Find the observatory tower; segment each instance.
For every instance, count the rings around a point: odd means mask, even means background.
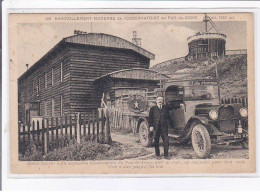
[[[206,13],[203,21],[205,24],[205,31],[203,32],[199,32],[194,35],[187,38],[189,50],[188,59],[202,58],[204,57],[223,56],[225,55],[225,51],[226,35],[221,33],[219,33],[219,31],[217,27],[207,14]]]

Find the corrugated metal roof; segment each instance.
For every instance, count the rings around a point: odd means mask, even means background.
[[[100,33],[89,33],[87,34],[81,34],[65,38],[65,42],[80,44],[107,47],[117,48],[128,49],[132,50],[152,60],[153,59],[155,59],[155,55],[144,49],[124,39],[111,35]]]

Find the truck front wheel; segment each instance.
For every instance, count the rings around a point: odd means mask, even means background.
[[[152,144],[152,140],[148,138],[149,128],[148,123],[146,121],[142,121],[139,127],[139,136],[141,144],[145,147],[150,147]]]
[[[193,125],[192,126],[192,133],[191,137],[192,143],[193,148],[196,154],[199,158],[208,158],[210,154],[211,150],[211,140],[207,129],[204,125],[200,124],[195,124]]]

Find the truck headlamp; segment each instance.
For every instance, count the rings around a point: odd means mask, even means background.
[[[209,115],[210,119],[215,120],[219,119],[218,118],[218,112],[215,110],[211,110],[209,113]]]
[[[248,115],[248,110],[245,108],[241,108],[239,111],[239,112],[242,118],[243,117],[247,117]]]

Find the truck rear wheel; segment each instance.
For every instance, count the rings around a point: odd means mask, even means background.
[[[149,127],[147,122],[146,121],[142,121],[139,127],[139,136],[141,144],[145,147],[150,147],[152,144],[152,139],[151,141],[148,137],[149,131]]]
[[[209,157],[211,150],[211,140],[207,129],[204,125],[200,124],[194,124],[192,128],[192,133],[191,137],[192,143],[193,148],[196,154],[199,158],[205,158]]]
[[[241,143],[241,144],[244,149],[248,149],[249,148],[248,143],[248,138],[245,138]]]

